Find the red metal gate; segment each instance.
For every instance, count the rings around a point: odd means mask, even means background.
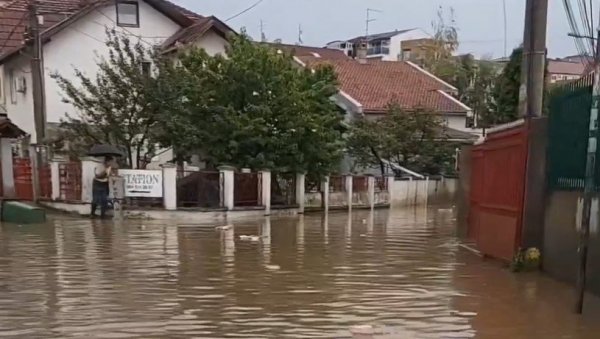
[[[29,158],[14,158],[13,161],[14,178],[15,184],[15,190],[16,198],[20,200],[33,200],[33,191],[32,174],[32,170],[31,163]]]
[[[505,260],[511,260],[520,243],[521,237],[527,153],[527,133],[526,125],[521,125],[489,134],[484,143],[475,147],[472,152],[472,165],[469,225],[469,237],[476,242],[481,252],[486,255]]]

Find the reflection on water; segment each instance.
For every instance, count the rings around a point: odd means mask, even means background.
[[[492,263],[485,262],[460,249],[454,236],[454,216],[451,210],[413,209],[400,211],[356,211],[351,214],[310,215],[283,219],[268,219],[236,223],[217,232],[214,225],[167,225],[163,222],[130,221],[98,222],[62,218],[42,226],[2,225],[0,231],[0,338],[215,338],[219,337],[254,338],[348,338],[350,326],[370,324],[390,333],[389,338],[597,338],[600,325],[594,319],[600,312],[599,303],[593,301],[588,308],[588,316],[581,318],[572,315],[572,292],[563,285],[538,275],[514,275]]]

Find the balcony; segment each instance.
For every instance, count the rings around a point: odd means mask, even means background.
[[[374,55],[389,55],[390,51],[390,48],[387,46],[375,45],[377,46],[371,46],[368,48],[367,55],[371,56]]]

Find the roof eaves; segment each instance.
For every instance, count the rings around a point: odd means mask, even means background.
[[[465,112],[472,112],[472,108],[471,108],[460,101],[449,94],[441,90],[436,90],[442,95],[461,107],[464,108]]]
[[[459,90],[454,86],[448,83],[436,76],[422,68],[410,61],[403,61],[417,70],[428,76],[447,87],[452,91],[455,92]]]

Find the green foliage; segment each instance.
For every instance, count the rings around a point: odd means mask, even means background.
[[[54,141],[55,145],[64,145],[81,155],[94,144],[111,144],[123,147],[127,154],[126,161],[128,166],[139,168],[143,166],[143,159],[155,150],[150,139],[152,130],[157,126],[156,112],[151,104],[153,95],[151,88],[153,79],[142,71],[144,62],[157,59],[156,51],[147,49],[140,42],[134,43],[127,37],[120,35],[114,31],[107,31],[109,52],[107,57],[98,61],[98,72],[95,78],[90,77],[79,70],[75,69],[75,81],[56,73],[51,74],[63,92],[63,101],[74,106],[78,113],[68,115],[61,123],[62,134]]]
[[[94,80],[76,69],[77,83],[57,74],[53,75],[64,93],[66,102],[74,105],[78,113],[74,116],[68,116],[62,124],[63,134],[56,144],[68,145],[71,150],[82,153],[93,144],[104,143],[123,146],[126,150],[129,165],[139,168],[144,166],[143,160],[154,153],[157,146],[164,148],[172,147],[179,162],[197,153],[212,166],[225,164],[256,169],[268,168],[274,171],[307,171],[313,176],[324,176],[339,163],[343,146],[340,128],[342,118],[330,97],[336,93],[336,78],[332,68],[324,67],[313,71],[296,67],[291,56],[252,42],[244,35],[233,37],[226,56],[210,56],[202,49],[187,49],[176,61],[114,32],[108,32],[109,57],[98,62],[99,72]],[[151,75],[142,73],[143,63],[152,60],[153,70]]]
[[[417,172],[430,175],[447,174],[453,172],[453,148],[445,136],[444,129],[437,117],[431,112],[420,109],[408,111],[403,110],[396,105],[392,105],[384,117],[376,120],[360,119],[352,123],[348,138],[348,152],[361,166],[368,167],[383,166],[382,160],[387,160]]]
[[[493,94],[495,105],[495,109],[493,113],[482,116],[482,120],[485,126],[492,126],[517,120],[519,116],[519,93],[521,82],[521,73],[523,49],[521,47],[514,49],[511,55],[509,61],[496,81]]]
[[[493,100],[492,91],[497,76],[495,67],[491,62],[484,60],[475,60],[473,56],[469,54],[458,56],[454,56],[459,47],[458,32],[454,18],[454,12],[451,7],[448,18],[441,6],[437,14],[437,18],[432,25],[434,32],[432,42],[425,46],[425,57],[423,61],[423,67],[440,78],[458,88],[456,98],[473,109],[473,113],[476,118],[483,116],[489,116],[492,109]]]
[[[255,169],[268,168],[274,171],[306,171],[319,176],[325,175],[337,165],[341,157],[342,144],[339,126],[342,118],[330,97],[336,93],[336,78],[332,68],[326,67],[313,71],[296,67],[291,56],[262,45],[253,43],[246,35],[232,38],[226,57],[220,56],[210,57],[200,50],[189,50],[180,56],[181,64],[169,70],[170,78],[160,83],[183,82],[181,91],[186,99],[180,102],[175,109],[169,109],[172,100],[165,100],[161,126],[166,126],[160,138],[162,146],[172,145],[177,150],[200,150],[205,161],[214,165],[225,164]],[[180,138],[178,131],[186,131],[186,138]]]

